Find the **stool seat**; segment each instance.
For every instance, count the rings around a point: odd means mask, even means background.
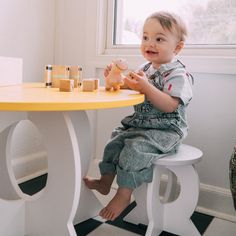
[[[197,205],[199,193],[199,178],[194,165],[202,159],[202,151],[194,147],[182,143],[177,153],[169,154],[163,154],[162,158],[154,161],[153,178],[152,182],[147,184],[142,185],[134,191],[134,195],[137,205],[125,218],[125,220],[136,224],[147,224],[148,226],[145,236],[157,236],[163,231],[182,236],[200,236],[200,234],[192,222],[191,217]],[[160,184],[162,175],[168,173],[168,179],[165,193],[163,197],[160,196]],[[176,199],[175,196],[176,191],[177,179],[180,186],[180,191]]]
[[[192,146],[186,145],[187,144],[182,144],[179,149],[177,153],[171,154],[164,154],[163,157],[152,162],[156,165],[160,165],[167,166],[165,165],[172,166],[189,165],[194,164],[198,162],[202,159],[202,151]]]

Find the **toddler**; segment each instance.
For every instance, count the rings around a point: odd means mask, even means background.
[[[118,189],[112,200],[100,212],[100,216],[107,220],[115,220],[129,204],[133,190],[145,182],[147,183],[152,181],[153,169],[153,160],[160,157],[165,153],[177,152],[179,146],[187,134],[188,127],[186,117],[186,109],[192,97],[192,77],[186,70],[184,65],[174,57],[182,50],[187,34],[186,26],[178,16],[165,12],[156,12],[148,17],[145,22],[143,28],[141,47],[141,52],[147,63],[142,66],[138,72],[131,72],[124,80],[125,86],[129,88],[140,92],[145,95],[145,101],[141,104],[134,106],[134,113],[126,117],[121,121],[122,126],[114,130],[111,136],[111,140],[105,146],[103,159],[99,165],[101,175],[100,179],[91,179],[85,176],[84,181],[88,189],[94,189],[105,195],[109,193],[113,180],[117,174],[117,179]],[[103,75],[107,76],[111,68],[108,65]]]

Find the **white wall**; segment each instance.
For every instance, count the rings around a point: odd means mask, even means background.
[[[43,69],[45,64],[53,63],[54,57],[55,16],[55,0],[20,0],[22,1],[14,0],[0,0],[0,7],[0,56],[18,57],[23,58],[23,79],[25,82],[34,81],[42,81]]]
[[[44,65],[54,63],[55,29],[55,23],[56,19],[55,10],[55,0],[0,0],[0,56],[23,58],[23,82],[39,81],[37,82],[43,81]],[[22,122],[18,124],[13,140],[14,148],[12,149],[13,163],[13,168],[16,169],[15,174],[18,179],[24,180],[25,176],[33,173],[33,171],[38,171],[45,168],[46,164],[46,158],[45,154],[42,150],[42,144],[38,132],[34,126],[28,122]],[[10,113],[0,112],[0,130],[18,117],[26,117],[24,113]]]
[[[189,108],[188,114],[190,125],[190,132],[186,142],[195,144],[203,150],[204,157],[202,162],[198,164],[198,171],[200,176],[201,182],[207,184],[224,188],[229,188],[228,169],[230,157],[233,151],[233,147],[236,143],[236,110],[234,110],[236,98],[236,76],[234,75],[199,74],[195,76],[194,98]]]

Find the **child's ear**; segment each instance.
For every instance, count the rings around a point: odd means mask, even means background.
[[[181,42],[177,42],[179,43],[177,44],[175,49],[174,52],[176,55],[183,49],[184,45],[184,41],[179,41]]]

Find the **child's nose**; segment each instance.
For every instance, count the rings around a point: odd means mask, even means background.
[[[155,39],[149,39],[148,42],[149,46],[153,46],[153,48],[156,44],[156,43]]]

